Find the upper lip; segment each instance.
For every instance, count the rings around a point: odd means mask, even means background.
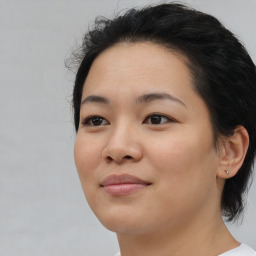
[[[128,183],[137,184],[141,184],[150,185],[151,183],[141,179],[135,176],[127,174],[123,174],[117,175],[118,174],[114,174],[107,177],[102,181],[100,185],[103,187],[105,186],[121,184],[130,184]]]

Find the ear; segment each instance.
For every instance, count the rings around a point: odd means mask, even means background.
[[[235,176],[241,167],[242,165],[248,149],[249,143],[249,136],[247,130],[242,126],[238,126],[234,131],[233,135],[225,137],[224,137],[220,143],[220,163],[217,172],[217,177],[224,179],[227,179]]]

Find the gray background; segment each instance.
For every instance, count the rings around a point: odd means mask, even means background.
[[[81,0],[0,0],[0,84],[1,88],[0,95],[1,106],[0,111],[1,124],[0,129],[0,166],[1,170],[0,187],[0,255],[6,256],[17,255],[22,256],[39,255],[56,256],[74,255],[78,256],[93,255],[114,255],[119,248],[114,234],[104,229],[93,215],[85,201],[73,161],[73,146],[75,133],[73,129],[70,104],[73,76],[64,68],[64,59],[68,56],[76,42],[87,29],[89,22],[91,25],[97,15],[109,16],[121,9],[157,1]],[[256,0],[192,0],[183,2],[190,4],[194,7],[212,14],[216,16],[244,42],[255,62],[256,58],[255,44],[256,40]],[[241,241],[247,243],[256,249],[256,184],[254,183],[249,193],[248,206],[242,225],[230,227],[234,235]]]

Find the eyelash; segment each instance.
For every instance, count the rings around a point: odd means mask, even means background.
[[[111,124],[104,118],[104,117],[96,115],[91,115],[93,116],[89,116],[86,118],[81,122],[83,126],[88,126],[95,127],[107,125]],[[153,113],[151,114],[150,114],[144,119],[143,124],[145,124],[147,120],[148,120],[153,117],[160,117],[161,119],[164,118],[168,120],[163,123],[157,124],[153,124],[151,121],[150,125],[160,125],[166,123],[174,122],[177,121],[172,118],[168,117],[165,115],[158,113]],[[93,125],[92,123],[93,119],[97,119],[101,119],[97,121],[101,121],[105,120],[106,122],[105,124]]]

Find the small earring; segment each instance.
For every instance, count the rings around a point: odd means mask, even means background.
[[[227,170],[225,170],[225,172],[228,176],[229,175],[229,171]]]

